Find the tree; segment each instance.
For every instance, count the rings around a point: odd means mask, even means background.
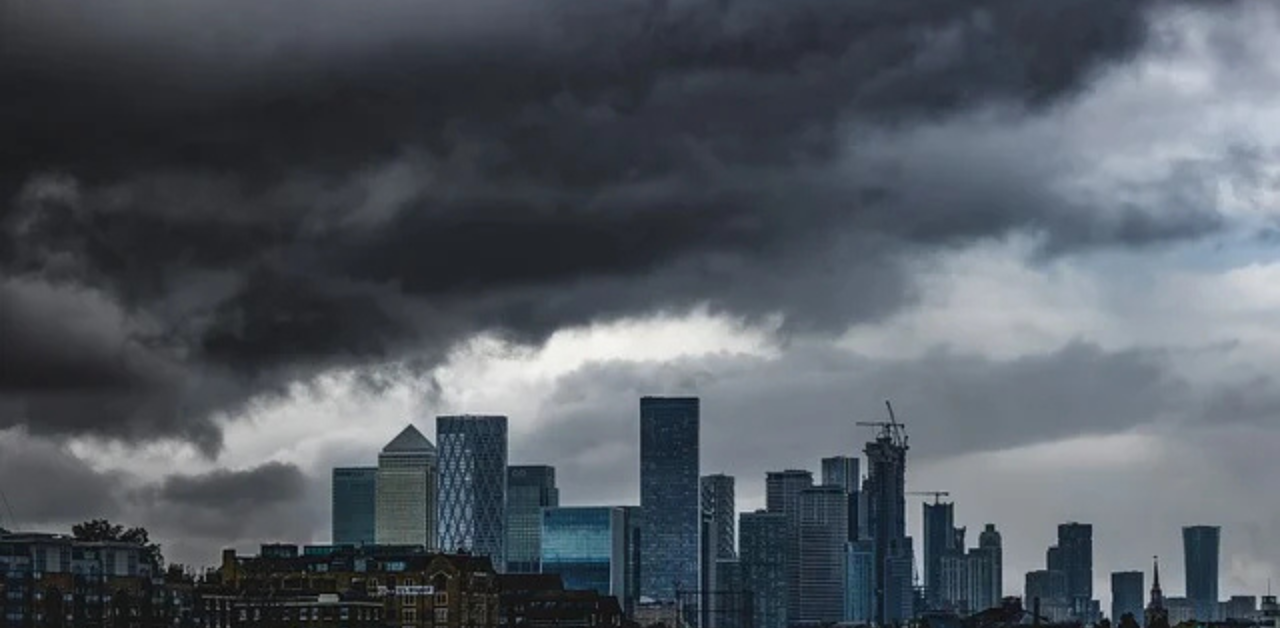
[[[1119,628],[1142,628],[1133,614],[1134,613],[1124,613],[1119,621]]]
[[[136,544],[144,546],[144,558],[154,567],[158,568],[163,565],[163,558],[159,544],[151,543],[146,528],[136,527],[125,529],[122,525],[113,524],[105,519],[96,519],[73,525],[72,532],[74,538],[81,541],[98,542],[119,542]]]

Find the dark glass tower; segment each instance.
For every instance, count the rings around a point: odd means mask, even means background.
[[[365,545],[374,543],[376,530],[376,493],[377,467],[339,467],[332,470],[332,543],[343,545]]]
[[[748,593],[753,605],[753,628],[786,628],[789,624],[787,612],[787,564],[789,536],[789,522],[786,514],[779,512],[757,511],[752,513],[742,513],[740,517],[740,564],[744,590]]]
[[[785,515],[787,523],[787,540],[785,557],[787,568],[786,596],[787,616],[790,620],[799,617],[800,590],[799,579],[800,560],[799,539],[800,495],[803,490],[813,487],[813,474],[805,470],[787,470],[779,472],[769,472],[766,476],[766,506],[768,511]]]
[[[803,622],[832,623],[843,621],[845,606],[845,581],[848,516],[848,492],[842,486],[820,486],[801,490],[799,527],[800,535],[800,570],[799,574],[800,592],[798,621]]]
[[[1220,528],[1216,526],[1192,526],[1183,528],[1184,551],[1186,579],[1186,596],[1195,609],[1195,619],[1202,621],[1209,621],[1215,618],[1219,596],[1218,586],[1219,572]]]
[[[942,560],[944,556],[952,556],[963,552],[963,546],[957,546],[957,534],[954,525],[954,503],[932,503],[923,504],[924,564],[926,595],[932,609],[940,609],[950,601],[943,592],[942,571]]]
[[[1067,584],[1067,595],[1073,614],[1082,620],[1090,607],[1093,596],[1093,578],[1092,525],[1073,522],[1058,525],[1058,545],[1049,552],[1049,570],[1060,570],[1066,574]]]
[[[848,496],[848,531],[847,538],[850,542],[859,540],[859,515],[858,511],[861,476],[860,461],[857,457],[839,456],[822,459],[822,484],[839,486],[845,489]]]
[[[629,596],[633,588],[629,581],[634,571],[630,566],[631,554],[628,547],[629,525],[627,507],[560,507],[544,509],[541,513],[543,545],[541,558],[542,572],[560,574],[566,588],[577,590],[593,590],[603,595],[615,595],[626,609],[631,607]]]
[[[555,475],[555,467],[540,465],[536,466],[508,466],[507,489],[507,568],[509,573],[535,573],[539,571],[542,509],[559,506],[559,498]]]
[[[732,476],[718,474],[701,477],[701,497],[703,511],[710,513],[715,530],[715,539],[716,545],[714,555],[717,560],[736,558],[735,516],[735,480]]]
[[[1130,613],[1140,626],[1144,619],[1144,608],[1145,580],[1144,573],[1140,571],[1127,571],[1111,573],[1111,585],[1112,601],[1110,618],[1112,626],[1118,626],[1123,616]]]
[[[864,484],[867,497],[869,531],[874,543],[874,621],[879,625],[904,623],[913,616],[914,598],[912,578],[914,559],[912,540],[906,535],[905,506],[905,477],[907,441],[899,425],[886,425],[875,440],[866,444],[865,451],[868,468],[868,476]]]
[[[692,591],[699,587],[699,535],[700,519],[699,448],[700,405],[697,398],[644,397],[640,401],[640,461],[642,542],[641,595],[660,601],[675,601],[679,590]]]
[[[439,456],[438,546],[445,552],[463,550],[489,557],[497,571],[505,571],[507,460],[507,416],[460,415],[437,417],[437,441]]]

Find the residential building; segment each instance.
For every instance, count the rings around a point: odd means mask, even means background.
[[[409,425],[379,452],[375,488],[375,542],[382,545],[418,545],[428,548],[435,548],[437,515],[437,452],[435,447],[416,427]]]
[[[757,628],[786,628],[790,625],[787,610],[788,576],[788,550],[790,537],[788,517],[785,513],[758,510],[750,513],[741,513],[739,520],[740,544],[740,566],[742,574],[743,589],[750,598],[752,605],[752,627]]]
[[[1117,626],[1125,614],[1130,614],[1140,625],[1143,621],[1144,598],[1146,589],[1144,572],[1138,571],[1126,571],[1111,573],[1111,592],[1112,598],[1110,618],[1113,626]]]
[[[331,512],[332,542],[337,544],[362,545],[376,543],[377,467],[337,467],[332,470],[332,507]]]
[[[1211,621],[1217,619],[1217,608],[1219,600],[1219,573],[1220,527],[1207,525],[1183,527],[1184,556],[1186,583],[1186,596],[1191,602],[1194,608],[1195,619],[1202,621]]]
[[[455,415],[437,417],[437,440],[439,451],[438,547],[450,552],[465,551],[490,558],[497,572],[505,571],[508,428],[507,417],[491,415]]]
[[[559,494],[556,484],[555,467],[543,465],[508,466],[507,481],[507,538],[506,547],[508,573],[538,573],[541,553],[542,509],[559,507]]]
[[[642,525],[641,594],[657,601],[675,601],[677,590],[691,590],[699,587],[699,540],[700,518],[699,453],[700,401],[694,397],[645,397],[640,400],[640,468]]]
[[[802,490],[799,497],[800,516],[799,521],[800,541],[799,614],[797,618],[800,622],[835,623],[844,619],[846,554],[848,522],[848,492],[844,487],[823,485]]]
[[[716,541],[714,554],[717,559],[731,559],[736,557],[735,519],[737,515],[735,504],[735,477],[722,474],[704,476],[700,480],[702,510],[711,514],[716,535]]]
[[[542,510],[541,573],[559,575],[566,588],[574,590],[590,590],[617,597],[625,609],[636,601],[630,598],[634,589],[630,579],[635,574],[631,564],[632,555],[628,543],[630,525],[627,508],[622,507],[600,506],[596,507],[564,507],[546,508]]]
[[[620,628],[623,624],[623,611],[615,597],[601,594],[594,590],[567,590],[559,577],[553,574],[499,574],[498,579],[500,592],[499,601],[499,625],[503,628]]]
[[[799,543],[800,495],[803,490],[813,487],[813,474],[806,470],[787,470],[778,472],[769,472],[766,476],[766,509],[770,512],[784,514],[787,522],[787,541],[785,549],[787,580],[785,589],[786,595],[788,621],[795,621],[800,615],[800,583],[800,552]]]

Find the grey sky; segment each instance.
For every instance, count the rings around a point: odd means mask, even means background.
[[[56,526],[99,515],[146,526],[183,562],[213,562],[220,546],[281,539],[324,540],[328,466],[365,461],[409,419],[432,433],[434,412],[505,412],[512,416],[513,460],[558,464],[567,501],[634,501],[636,397],[684,391],[704,396],[706,470],[737,474],[744,507],[758,503],[762,473],[861,448],[851,420],[876,414],[884,397],[897,400],[913,431],[913,486],[955,490],[966,523],[997,522],[1011,546],[1008,585],[1039,562],[1057,520],[1092,520],[1098,531],[1099,570],[1141,568],[1150,553],[1177,555],[1176,528],[1185,523],[1223,523],[1225,589],[1255,593],[1268,573],[1280,578],[1280,510],[1266,494],[1277,444],[1280,272],[1274,252],[1280,133],[1278,10],[1268,2],[1062,0],[586,1],[302,2],[28,3],[2,1],[0,85],[8,95],[0,114],[0,479],[21,524]]]

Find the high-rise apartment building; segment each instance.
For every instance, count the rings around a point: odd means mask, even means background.
[[[752,625],[756,628],[786,628],[790,625],[787,610],[788,549],[790,541],[790,526],[786,513],[759,510],[751,513],[741,513],[739,521],[740,545],[740,564],[744,591],[749,594],[753,604]]]
[[[507,528],[506,532],[507,572],[512,573],[538,573],[541,551],[542,509],[560,506],[554,466],[540,465],[508,466],[507,479]]]
[[[1003,598],[1003,559],[1002,536],[994,524],[987,523],[979,536],[979,545],[978,549],[992,565],[990,579],[981,584],[981,594],[978,599],[979,604],[974,608],[979,611],[999,606]]]
[[[375,542],[386,545],[419,545],[435,549],[437,490],[437,452],[435,447],[416,427],[409,425],[379,452],[376,486]]]
[[[867,496],[869,534],[875,543],[875,603],[874,622],[881,625],[903,623],[912,618],[915,604],[913,588],[914,552],[912,540],[906,535],[905,504],[905,480],[907,441],[899,425],[887,425],[875,440],[866,444],[865,451],[869,473],[863,486]]]
[[[657,601],[675,601],[677,590],[692,590],[699,587],[699,535],[701,515],[699,469],[700,404],[696,397],[645,397],[640,400],[640,429],[642,545],[641,594]]]
[[[860,461],[857,457],[843,456],[836,456],[822,459],[822,484],[839,486],[845,489],[848,495],[848,530],[847,539],[852,542],[860,539],[859,515],[860,489],[861,476]]]
[[[1200,621],[1211,621],[1216,619],[1219,596],[1218,584],[1219,574],[1220,528],[1216,526],[1191,526],[1183,528],[1184,553],[1186,580],[1186,596],[1194,608],[1195,618]]]
[[[843,487],[826,485],[801,490],[799,498],[800,567],[799,574],[799,622],[834,623],[843,620],[845,603],[846,557],[848,518],[848,491]]]
[[[437,417],[437,440],[439,451],[438,545],[442,550],[450,552],[462,550],[489,557],[496,571],[505,571],[508,428],[507,416],[457,415]]]
[[[630,596],[634,590],[630,579],[634,574],[628,540],[630,526],[627,507],[553,507],[542,510],[542,547],[540,560],[542,573],[552,573],[560,575],[567,589],[596,591],[601,594],[616,596],[624,608],[629,608],[634,601]]]
[[[799,543],[800,495],[803,490],[813,487],[813,474],[806,470],[788,470],[779,472],[769,472],[766,476],[766,507],[768,511],[785,515],[787,522],[787,532],[786,557],[787,581],[785,589],[787,604],[787,616],[791,622],[800,616],[800,586],[799,582],[800,558]]]
[[[332,542],[337,545],[368,545],[376,542],[376,505],[377,467],[337,467],[332,470],[332,510],[331,514]]]
[[[1112,572],[1111,577],[1111,592],[1112,598],[1110,619],[1112,626],[1119,626],[1121,620],[1125,614],[1130,614],[1140,626],[1144,619],[1145,574],[1140,571],[1127,571],[1123,572]]]
[[[731,559],[736,557],[735,519],[737,514],[735,508],[735,480],[732,476],[717,474],[702,477],[700,481],[702,509],[710,514],[715,530],[715,559]]]

